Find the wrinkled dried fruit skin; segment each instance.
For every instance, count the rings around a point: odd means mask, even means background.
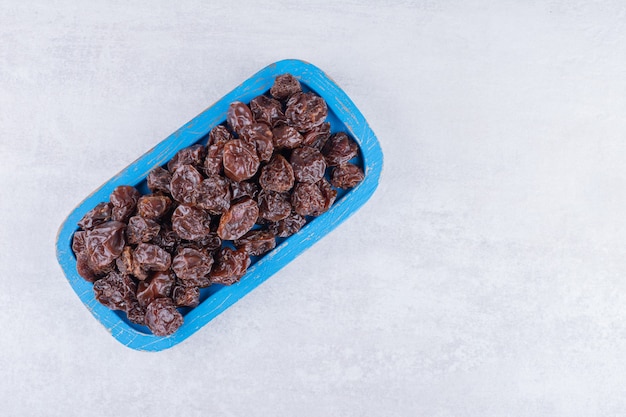
[[[178,307],[195,307],[199,304],[200,294],[199,288],[194,286],[187,286],[181,283],[175,286],[172,292],[172,297],[174,304]]]
[[[322,98],[312,93],[297,93],[290,97],[287,103],[287,107],[285,115],[289,124],[301,132],[306,132],[312,130],[323,123],[327,117],[328,111],[326,103]]]
[[[256,149],[257,155],[259,160],[265,162],[270,160],[274,151],[273,138],[272,131],[266,123],[254,123],[243,128],[240,135],[240,138]]]
[[[232,198],[231,203],[242,199],[248,197],[254,199],[256,199],[259,192],[259,187],[253,182],[244,181],[240,182],[232,181],[230,182],[231,194]]]
[[[239,281],[241,277],[245,274],[250,263],[250,259],[245,249],[234,250],[228,247],[226,247],[221,249],[217,257],[216,262],[210,273],[210,282],[225,285],[231,285]]]
[[[291,214],[291,210],[290,197],[288,193],[277,193],[269,191],[262,191],[258,197],[259,217],[272,222],[275,222],[285,218]]]
[[[291,74],[283,74],[278,76],[277,76],[273,85],[270,90],[270,94],[275,98],[279,100],[285,100],[294,94],[298,93],[302,90],[300,82]]]
[[[298,183],[294,188],[294,190],[291,196],[291,202],[295,212],[303,216],[314,216],[324,211],[325,203],[325,199],[320,189],[317,184]]]
[[[127,221],[134,212],[137,206],[137,201],[141,195],[138,190],[130,186],[117,186],[110,195],[110,201],[112,205],[111,219],[117,221],[123,222]]]
[[[202,248],[207,251],[210,252],[214,251],[220,248],[222,243],[221,239],[217,235],[216,233],[212,232],[204,237],[196,241],[200,248]]]
[[[85,239],[86,241],[87,232],[85,231],[76,231],[73,236],[72,243],[72,249],[75,255],[77,255],[82,254],[85,250],[86,246]]]
[[[171,255],[164,249],[154,244],[140,243],[133,252],[133,259],[144,271],[165,271],[169,269],[171,265]]]
[[[97,273],[93,270],[89,264],[89,256],[85,253],[77,254],[77,271],[80,276],[89,282],[94,282],[102,277],[103,273]]]
[[[96,226],[111,220],[112,205],[109,203],[98,203],[96,207],[85,214],[82,219],[78,222],[78,226],[85,230],[89,230]]]
[[[131,279],[116,272],[112,272],[105,277],[95,282],[93,288],[95,294],[95,298],[102,304],[110,309],[126,311],[131,305],[135,298],[136,287]]]
[[[235,181],[243,181],[248,179],[255,175],[258,169],[260,162],[255,148],[254,148],[242,140],[235,139],[228,142],[224,145],[223,156],[223,163],[224,173],[231,179]]]
[[[240,238],[253,227],[258,217],[259,211],[257,204],[254,200],[248,198],[240,201],[232,205],[229,210],[222,215],[217,232],[218,236],[224,240],[234,240]]]
[[[313,216],[318,216],[327,211],[334,203],[337,196],[337,192],[325,178],[322,178],[317,184],[322,194],[324,201],[323,207],[322,211],[314,213]]]
[[[141,264],[135,261],[133,253],[133,248],[127,245],[120,256],[116,261],[116,265],[119,272],[125,275],[130,275],[134,276],[137,280],[145,280],[148,276],[148,271],[141,268]]]
[[[213,264],[213,260],[212,256],[205,252],[194,248],[182,248],[174,258],[172,265],[172,269],[176,275],[184,284],[189,286],[206,287],[210,285],[208,276]]]
[[[156,237],[152,239],[152,243],[158,245],[166,250],[171,254],[175,251],[176,247],[180,244],[181,239],[176,232],[174,232],[169,224],[166,223],[161,226],[161,229]]]
[[[195,188],[202,182],[203,178],[201,174],[191,165],[181,165],[174,173],[170,184],[171,196],[178,202],[184,204],[189,204],[193,203]]]
[[[351,139],[342,131],[331,136],[323,148],[322,152],[327,162],[328,166],[338,166],[344,164],[357,155],[358,151],[358,146],[356,142]]]
[[[149,189],[154,193],[159,192],[170,193],[171,173],[167,170],[161,167],[156,167],[148,174],[147,179],[147,184]]]
[[[203,163],[206,153],[206,149],[203,145],[197,144],[178,151],[174,157],[167,163],[167,167],[169,171],[173,173],[180,167],[184,165],[201,166]]]
[[[137,212],[142,217],[153,220],[159,220],[169,212],[172,202],[169,197],[160,195],[145,195],[140,197],[137,203]]]
[[[217,125],[211,130],[209,134],[209,138],[207,143],[207,147],[216,144],[222,144],[234,138],[225,126],[221,125]]]
[[[230,207],[231,195],[229,182],[221,176],[215,175],[203,180],[196,188],[193,202],[196,207],[209,211],[209,213],[217,215],[222,213]]]
[[[294,127],[284,124],[280,124],[273,129],[273,143],[275,148],[280,149],[292,149],[296,148],[302,144],[304,139],[302,135]]]
[[[270,162],[261,169],[261,173],[259,177],[259,183],[264,190],[278,192],[284,192],[288,191],[293,187],[295,179],[293,169],[290,163],[280,154],[276,154],[272,158]]]
[[[138,301],[135,301],[127,308],[126,313],[129,320],[133,323],[141,325],[145,325],[145,308],[140,305]]]
[[[159,271],[151,274],[149,278],[139,283],[137,287],[136,297],[139,303],[142,307],[146,307],[153,301],[158,298],[169,297],[175,282],[175,278],[168,272]]]
[[[241,238],[235,241],[236,247],[245,249],[250,256],[259,256],[275,248],[276,242],[274,233],[266,230],[254,230],[249,232]]]
[[[173,334],[183,323],[183,318],[176,308],[171,298],[157,298],[147,306],[145,316],[145,323],[155,336],[167,336]]]
[[[278,237],[285,238],[290,236],[294,234],[299,231],[306,222],[306,219],[302,216],[293,212],[291,215],[284,219],[277,222],[273,223],[268,226],[268,230],[274,234]]]
[[[304,145],[313,147],[319,150],[321,150],[330,137],[330,123],[326,122],[305,134],[302,143]]]
[[[334,168],[333,169],[331,175],[331,184],[335,187],[339,188],[346,189],[352,188],[359,184],[364,178],[364,174],[362,170],[358,166],[348,163]]]
[[[282,110],[282,106],[280,102],[272,98],[262,95],[252,99],[249,106],[256,121],[265,123],[270,126],[274,126],[279,123],[285,123],[286,119]]]
[[[213,144],[208,147],[207,154],[206,158],[204,162],[203,169],[205,175],[209,176],[216,175],[220,175],[223,171],[223,151],[225,142],[218,142],[220,143]]]
[[[111,265],[115,260],[121,254],[125,244],[125,224],[120,222],[110,221],[95,227],[87,233],[85,240],[85,252],[88,258],[89,265],[96,274],[109,269]]]
[[[139,216],[133,216],[128,221],[126,232],[127,242],[131,244],[138,244],[144,242],[148,242],[157,236],[160,230],[160,226],[156,221]]]
[[[304,183],[314,183],[320,180],[324,176],[326,168],[326,163],[322,154],[315,148],[304,146],[293,151],[291,155],[290,162],[293,169],[295,180]]]
[[[227,112],[227,122],[231,129],[238,134],[240,134],[242,129],[246,126],[250,125],[254,122],[254,118],[252,113],[246,104],[236,101],[231,103]]]
[[[203,210],[189,206],[180,204],[176,209],[172,215],[172,229],[181,238],[187,240],[196,240],[201,239],[210,233],[210,222],[211,220],[209,214]]]

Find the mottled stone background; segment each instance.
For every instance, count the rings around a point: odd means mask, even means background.
[[[0,4],[0,399],[5,416],[477,416],[626,416],[626,5],[621,1],[393,1],[291,2],[117,1],[103,2],[3,0]],[[87,194],[260,68],[283,58],[302,58],[324,69],[350,95],[380,139],[386,159],[379,190],[355,216],[183,344],[161,353],[138,353],[119,344],[90,315],[68,285],[55,259],[54,237],[65,216]]]

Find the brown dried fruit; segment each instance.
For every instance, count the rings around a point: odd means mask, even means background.
[[[223,156],[223,161],[224,173],[231,179],[238,182],[249,179],[256,174],[260,162],[255,148],[240,139],[235,139],[228,142],[224,145]]]
[[[213,264],[213,259],[207,252],[192,248],[182,248],[174,258],[172,265],[172,269],[180,280],[187,286],[206,287],[210,285],[208,276]]]
[[[249,198],[246,198],[232,205],[229,210],[222,215],[217,232],[218,236],[224,240],[234,240],[241,237],[253,227],[258,217],[259,211],[258,207],[255,201]]]
[[[236,101],[231,103],[227,112],[227,122],[231,129],[238,134],[240,134],[243,127],[250,125],[254,122],[254,118],[252,113],[246,104]]]
[[[172,204],[172,201],[169,197],[161,195],[145,195],[140,197],[137,204],[137,211],[140,216],[146,218],[146,219],[157,220],[161,219],[169,210]]]
[[[134,212],[136,208],[138,199],[141,195],[134,187],[128,186],[117,186],[110,195],[110,201],[112,205],[112,210],[111,219],[117,221],[126,222]]]
[[[330,181],[333,186],[338,188],[347,189],[352,188],[359,184],[364,178],[364,174],[362,170],[358,166],[348,163],[334,168],[333,168]]]
[[[160,230],[160,226],[156,221],[139,216],[133,216],[128,220],[128,224],[126,230],[127,242],[131,244],[138,244],[144,242],[148,242],[156,237]]]
[[[111,220],[111,215],[112,205],[109,203],[103,203],[98,204],[91,210],[84,215],[82,219],[78,222],[78,226],[85,230],[89,230],[96,226]]]
[[[181,165],[174,173],[170,184],[170,188],[172,196],[177,202],[184,204],[189,204],[193,203],[195,188],[202,182],[203,178],[201,174],[191,165]]]
[[[171,273],[163,271],[158,271],[151,274],[149,278],[139,283],[137,287],[136,297],[139,303],[142,307],[146,307],[156,299],[170,296],[175,282],[175,279]]]
[[[280,149],[293,149],[299,146],[303,143],[304,138],[294,127],[284,124],[280,124],[273,129],[273,143],[275,148]]]
[[[285,122],[286,119],[282,110],[282,106],[278,100],[262,95],[251,100],[249,107],[253,114],[256,121],[265,123],[271,126],[275,126],[278,123]]]
[[[285,218],[290,215],[291,211],[290,197],[288,193],[277,193],[263,190],[258,197],[259,217],[272,222],[275,222]]]
[[[343,132],[339,132],[331,136],[323,148],[322,152],[327,162],[328,166],[338,166],[346,163],[357,155],[358,151],[358,145]]]
[[[285,100],[294,94],[299,92],[302,90],[300,82],[291,74],[283,74],[278,76],[277,76],[273,85],[270,90],[270,94],[275,98],[279,100]]]
[[[182,239],[189,240],[196,240],[201,239],[210,233],[210,222],[211,220],[209,214],[203,210],[189,206],[181,204],[176,209],[172,215],[172,228]]]
[[[261,169],[261,173],[259,177],[259,183],[264,190],[278,192],[284,192],[288,191],[293,187],[295,178],[293,169],[290,163],[280,154],[276,154],[272,158],[270,162]]]
[[[322,98],[313,93],[296,93],[290,97],[287,103],[287,108],[285,112],[286,117],[289,124],[301,132],[306,132],[312,130],[323,123],[327,117],[328,111],[326,103]]]
[[[148,174],[147,179],[147,186],[153,193],[160,192],[166,193],[170,193],[171,172],[161,167],[156,167]]]
[[[182,149],[176,153],[174,157],[167,163],[168,170],[173,173],[181,166],[185,165],[202,166],[206,153],[206,149],[203,145],[197,144],[186,148]]]
[[[183,318],[176,308],[171,298],[157,298],[147,306],[145,316],[145,323],[155,336],[167,336],[173,334],[183,323]]]
[[[196,207],[209,211],[209,213],[217,215],[222,213],[230,207],[231,195],[229,182],[221,176],[213,175],[201,182],[195,190],[194,203]]]
[[[273,138],[272,131],[266,123],[255,123],[244,127],[241,132],[240,138],[256,149],[257,155],[259,160],[265,162],[270,160],[274,151]]]
[[[295,180],[299,182],[308,183],[314,183],[320,180],[324,176],[326,168],[326,163],[322,154],[315,148],[304,146],[294,150],[291,155],[290,162],[293,169]]]
[[[273,223],[268,226],[268,230],[274,234],[278,237],[285,238],[290,236],[294,234],[299,231],[306,222],[306,218],[296,213],[292,213],[291,215],[277,222]]]
[[[245,274],[250,263],[250,259],[246,250],[242,248],[243,249],[234,250],[229,247],[223,247],[216,258],[216,263],[210,273],[210,282],[225,285],[231,285],[239,281],[241,277]]]
[[[259,256],[275,248],[276,242],[274,233],[266,230],[254,230],[247,233],[241,238],[235,241],[236,247],[245,249],[250,256]]]

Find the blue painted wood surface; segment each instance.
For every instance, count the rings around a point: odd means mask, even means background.
[[[148,351],[159,351],[174,346],[192,335],[211,320],[264,281],[344,221],[364,204],[377,188],[383,164],[383,156],[378,140],[361,113],[350,99],[327,75],[314,65],[298,60],[283,60],[264,68],[168,137],[108,181],[90,195],[75,208],[60,227],[56,243],[58,260],[72,288],[90,311],[118,341],[131,348]],[[204,143],[205,137],[214,126],[224,121],[228,105],[235,100],[248,102],[253,98],[268,91],[276,76],[285,73],[290,73],[300,80],[304,88],[314,91],[325,99],[329,108],[329,120],[332,132],[347,131],[359,143],[365,178],[358,186],[342,195],[329,211],[311,221],[297,233],[282,242],[272,251],[251,265],[246,275],[237,284],[227,287],[214,285],[203,291],[202,300],[199,306],[186,312],[183,326],[173,335],[166,337],[153,336],[146,328],[128,323],[124,313],[110,310],[95,300],[91,284],[80,277],[76,270],[76,260],[71,248],[72,235],[77,229],[77,222],[99,202],[108,201],[111,190],[120,185],[132,185],[145,190],[145,177],[155,167],[165,164],[179,150],[197,142]]]

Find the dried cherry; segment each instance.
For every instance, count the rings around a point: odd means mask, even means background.
[[[117,221],[123,222],[127,221],[134,212],[137,206],[137,201],[141,195],[138,190],[130,186],[117,186],[110,195],[110,201],[112,205],[111,219]]]
[[[231,103],[228,109],[227,114],[227,121],[232,130],[238,134],[240,134],[243,127],[250,125],[254,122],[254,118],[252,113],[246,104],[236,101]]]
[[[338,166],[346,163],[357,155],[358,151],[358,146],[355,141],[349,138],[347,134],[342,131],[331,136],[323,148],[322,152],[327,162],[328,166]]]
[[[210,233],[210,222],[211,220],[209,214],[203,210],[182,204],[177,207],[172,215],[172,228],[182,239],[189,240],[196,240],[201,239]]]
[[[140,216],[147,219],[158,220],[162,218],[169,210],[172,204],[172,201],[169,197],[161,195],[145,195],[140,197],[137,203],[137,211]]]
[[[250,263],[250,259],[247,251],[243,248],[234,250],[229,247],[223,247],[220,251],[216,259],[216,263],[212,269],[209,276],[212,283],[215,283],[225,285],[231,285],[239,281],[241,277],[245,274]]]
[[[349,163],[332,168],[330,183],[335,187],[345,189],[353,188],[358,184],[364,179],[364,174],[362,170],[357,166]]]
[[[274,126],[278,123],[287,121],[282,110],[282,106],[280,102],[272,98],[262,95],[251,100],[249,106],[256,121],[265,123],[271,126]]]
[[[258,217],[259,209],[256,202],[250,198],[246,198],[232,205],[227,212],[222,215],[217,232],[218,236],[224,240],[234,240],[241,237],[253,227]]]
[[[182,248],[174,258],[172,265],[172,269],[176,275],[184,284],[189,286],[206,287],[210,285],[208,276],[213,264],[213,259],[211,255],[201,250],[190,248]]]
[[[269,163],[262,168],[259,178],[259,184],[264,190],[278,192],[284,192],[288,191],[293,187],[295,178],[293,169],[290,163],[280,154],[276,154],[272,158]]]
[[[285,100],[294,94],[298,93],[302,90],[300,82],[291,74],[283,74],[276,77],[273,85],[270,90],[270,94],[275,98],[279,100]]]
[[[287,102],[287,107],[285,115],[289,124],[301,132],[306,132],[311,130],[324,123],[328,113],[328,109],[325,101],[320,97],[313,93],[304,93],[300,92],[291,96]]]
[[[242,237],[234,242],[236,247],[245,249],[250,256],[259,256],[275,248],[276,242],[274,233],[267,230],[254,230],[247,233]]]
[[[195,188],[202,182],[203,178],[201,174],[191,165],[181,165],[174,173],[170,185],[171,195],[178,203],[187,204],[193,203]]]
[[[295,180],[299,182],[308,183],[314,183],[320,180],[324,176],[326,168],[326,163],[323,156],[320,151],[312,147],[304,146],[294,150],[291,155],[290,162],[293,169]]]
[[[225,174],[231,179],[238,182],[249,179],[256,174],[260,162],[255,148],[244,141],[239,139],[234,139],[224,144],[223,157],[223,166]]]
[[[173,334],[182,325],[184,320],[171,298],[167,297],[157,298],[147,306],[145,316],[145,323],[155,336],[167,336]]]
[[[290,215],[291,211],[290,197],[288,193],[278,193],[264,190],[259,193],[258,199],[259,217],[272,222],[275,222],[285,218]]]

